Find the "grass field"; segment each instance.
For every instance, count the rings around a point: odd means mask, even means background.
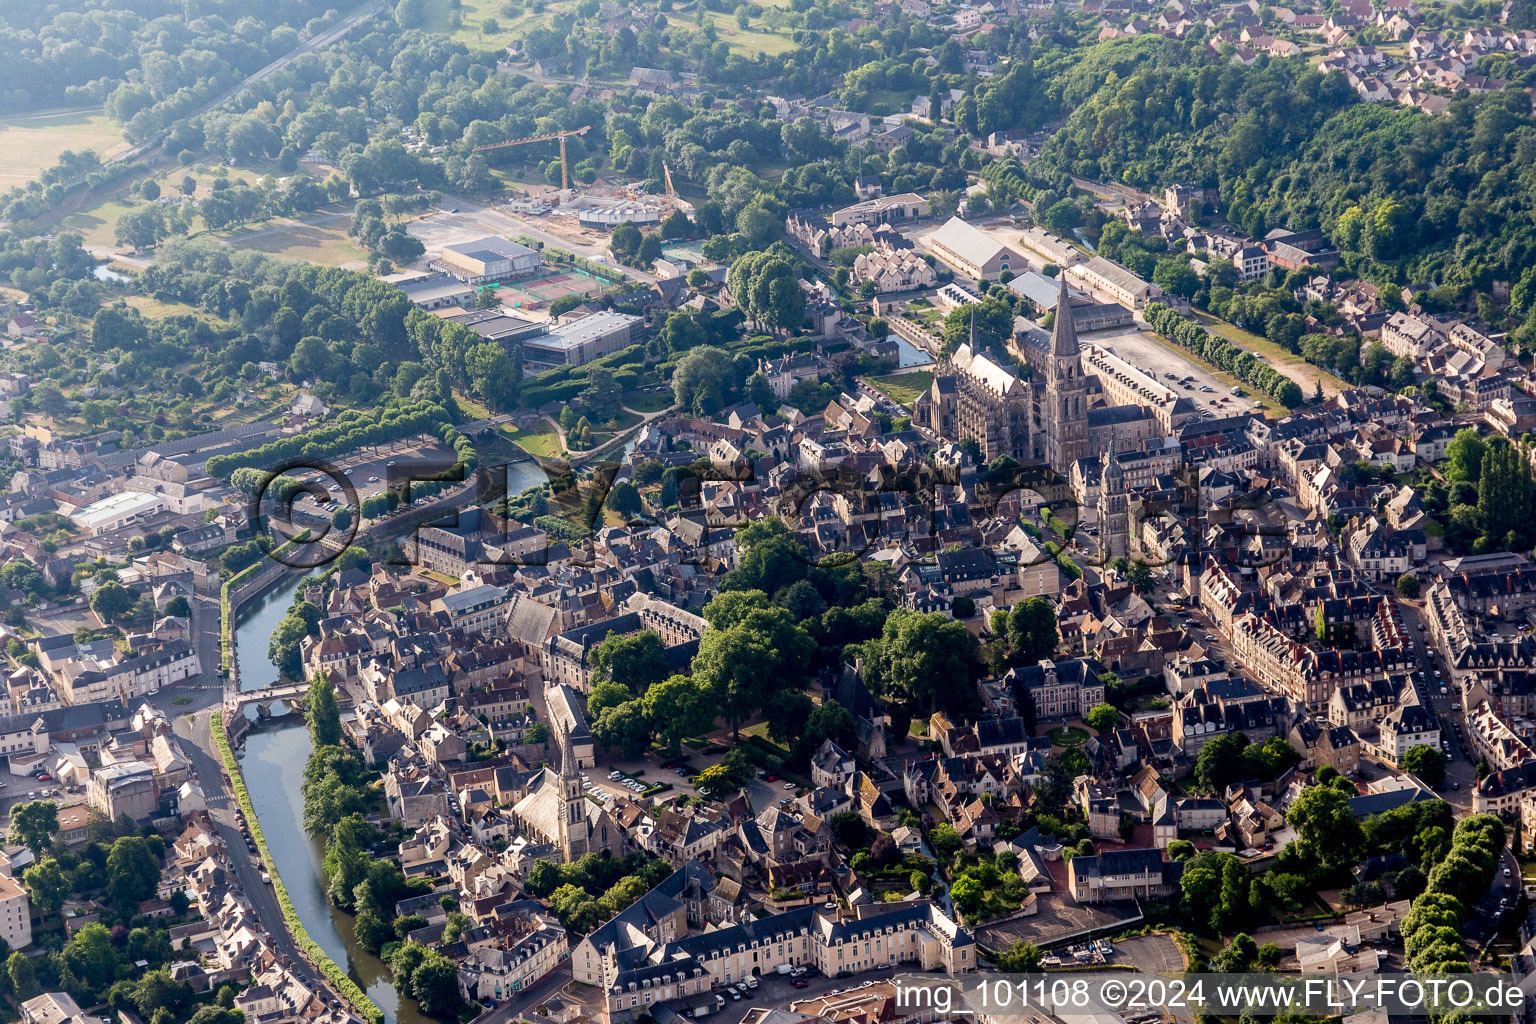
[[[109,247],[116,247],[115,226],[118,218],[129,209],[131,204],[113,199],[108,199],[87,209],[68,214],[59,221],[58,228],[80,232],[86,244]]]
[[[1225,321],[1197,311],[1193,314],[1198,322],[1212,332],[1245,349],[1263,357],[1272,366],[1286,373],[1296,381],[1307,397],[1311,399],[1316,383],[1321,382],[1324,393],[1329,396],[1350,388],[1348,384],[1328,371],[1307,362],[1298,354],[1289,352],[1277,344]]]
[[[232,232],[217,236],[232,246],[258,251],[282,258],[300,260],[327,266],[340,266],[367,262],[367,253],[353,243],[346,233],[348,217],[342,213],[317,224],[308,224],[286,219],[275,220],[266,226]],[[322,215],[309,215],[310,220],[318,219]]]
[[[126,145],[120,128],[102,113],[99,108],[67,112],[30,114],[0,117],[0,189],[32,181],[45,169],[56,163],[59,155],[66,150],[81,152],[92,150],[103,159]]]
[[[501,432],[503,436],[530,454],[542,457],[563,457],[565,453],[560,444],[558,435],[552,427],[542,422],[537,430],[509,430],[502,428]]]
[[[908,407],[914,403],[917,397],[932,385],[933,374],[927,370],[903,374],[898,374],[880,377],[865,377],[869,384],[899,404]]]
[[[127,305],[138,310],[146,317],[155,318],[178,315],[191,315],[211,318],[205,313],[192,306],[178,302],[165,302],[147,296],[131,295],[123,297]]]

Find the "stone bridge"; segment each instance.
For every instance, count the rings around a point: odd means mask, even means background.
[[[231,741],[236,743],[242,737],[247,727],[245,708],[252,704],[256,704],[259,716],[265,719],[270,713],[270,705],[277,701],[286,700],[298,705],[307,694],[309,684],[289,684],[250,691],[238,692],[227,696],[223,704],[225,720],[228,725]]]

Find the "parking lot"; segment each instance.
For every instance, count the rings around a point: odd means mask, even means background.
[[[43,782],[33,777],[13,775],[8,772],[0,774],[0,812],[8,817],[12,808],[16,805],[39,799],[49,799],[62,804],[85,803],[83,789],[71,799],[71,795],[58,783],[53,781]]]
[[[584,788],[601,799],[622,796],[638,799],[641,790],[651,785],[669,784],[672,788],[653,795],[656,800],[666,801],[679,794],[695,795],[696,791],[688,775],[672,768],[663,767],[652,756],[632,760],[612,759],[601,761],[583,774]],[[754,810],[758,812],[794,799],[801,788],[796,784],[776,776],[770,781],[766,775],[749,781],[744,788]],[[694,751],[681,755],[686,770],[694,774],[721,760],[718,752],[706,755]],[[624,785],[625,777],[643,785],[638,789]],[[618,779],[608,778],[615,770],[622,776]],[[673,763],[672,758],[665,758],[668,764]]]
[[[1227,416],[1258,409],[1258,404],[1249,397],[1232,396],[1229,392],[1230,386],[1205,369],[1166,347],[1136,328],[1118,328],[1081,335],[1081,342],[1106,348],[1130,364],[1155,377],[1159,383],[1171,388],[1177,395],[1188,398],[1201,410],[1215,416]]]

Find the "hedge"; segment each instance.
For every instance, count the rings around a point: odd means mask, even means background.
[[[373,1024],[384,1024],[384,1012],[309,936],[298,916],[270,853],[239,768],[222,723],[222,711],[214,710],[209,717],[210,732],[222,758],[238,802],[270,878],[286,924],[300,950],[311,963],[325,975],[335,989],[354,1006],[356,1010]]]

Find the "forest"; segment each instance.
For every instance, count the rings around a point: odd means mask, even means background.
[[[1518,83],[1488,96],[1457,95],[1446,115],[1435,117],[1410,108],[1360,102],[1340,75],[1323,76],[1301,61],[1258,60],[1253,67],[1204,60],[1188,45],[1157,37],[1104,44],[1102,58],[1082,62],[1064,77],[1061,97],[1081,99],[1027,171],[1036,186],[1060,188],[1069,173],[1155,190],[1178,181],[1218,188],[1225,218],[1250,237],[1259,238],[1272,228],[1319,229],[1344,253],[1346,267],[1376,281],[1450,290],[1464,299],[1469,290],[1489,292],[1497,281],[1511,285],[1511,312],[1524,318],[1536,302],[1536,169],[1536,124],[1526,92]],[[1080,89],[1092,66],[1104,72],[1115,70],[1085,96]]]

